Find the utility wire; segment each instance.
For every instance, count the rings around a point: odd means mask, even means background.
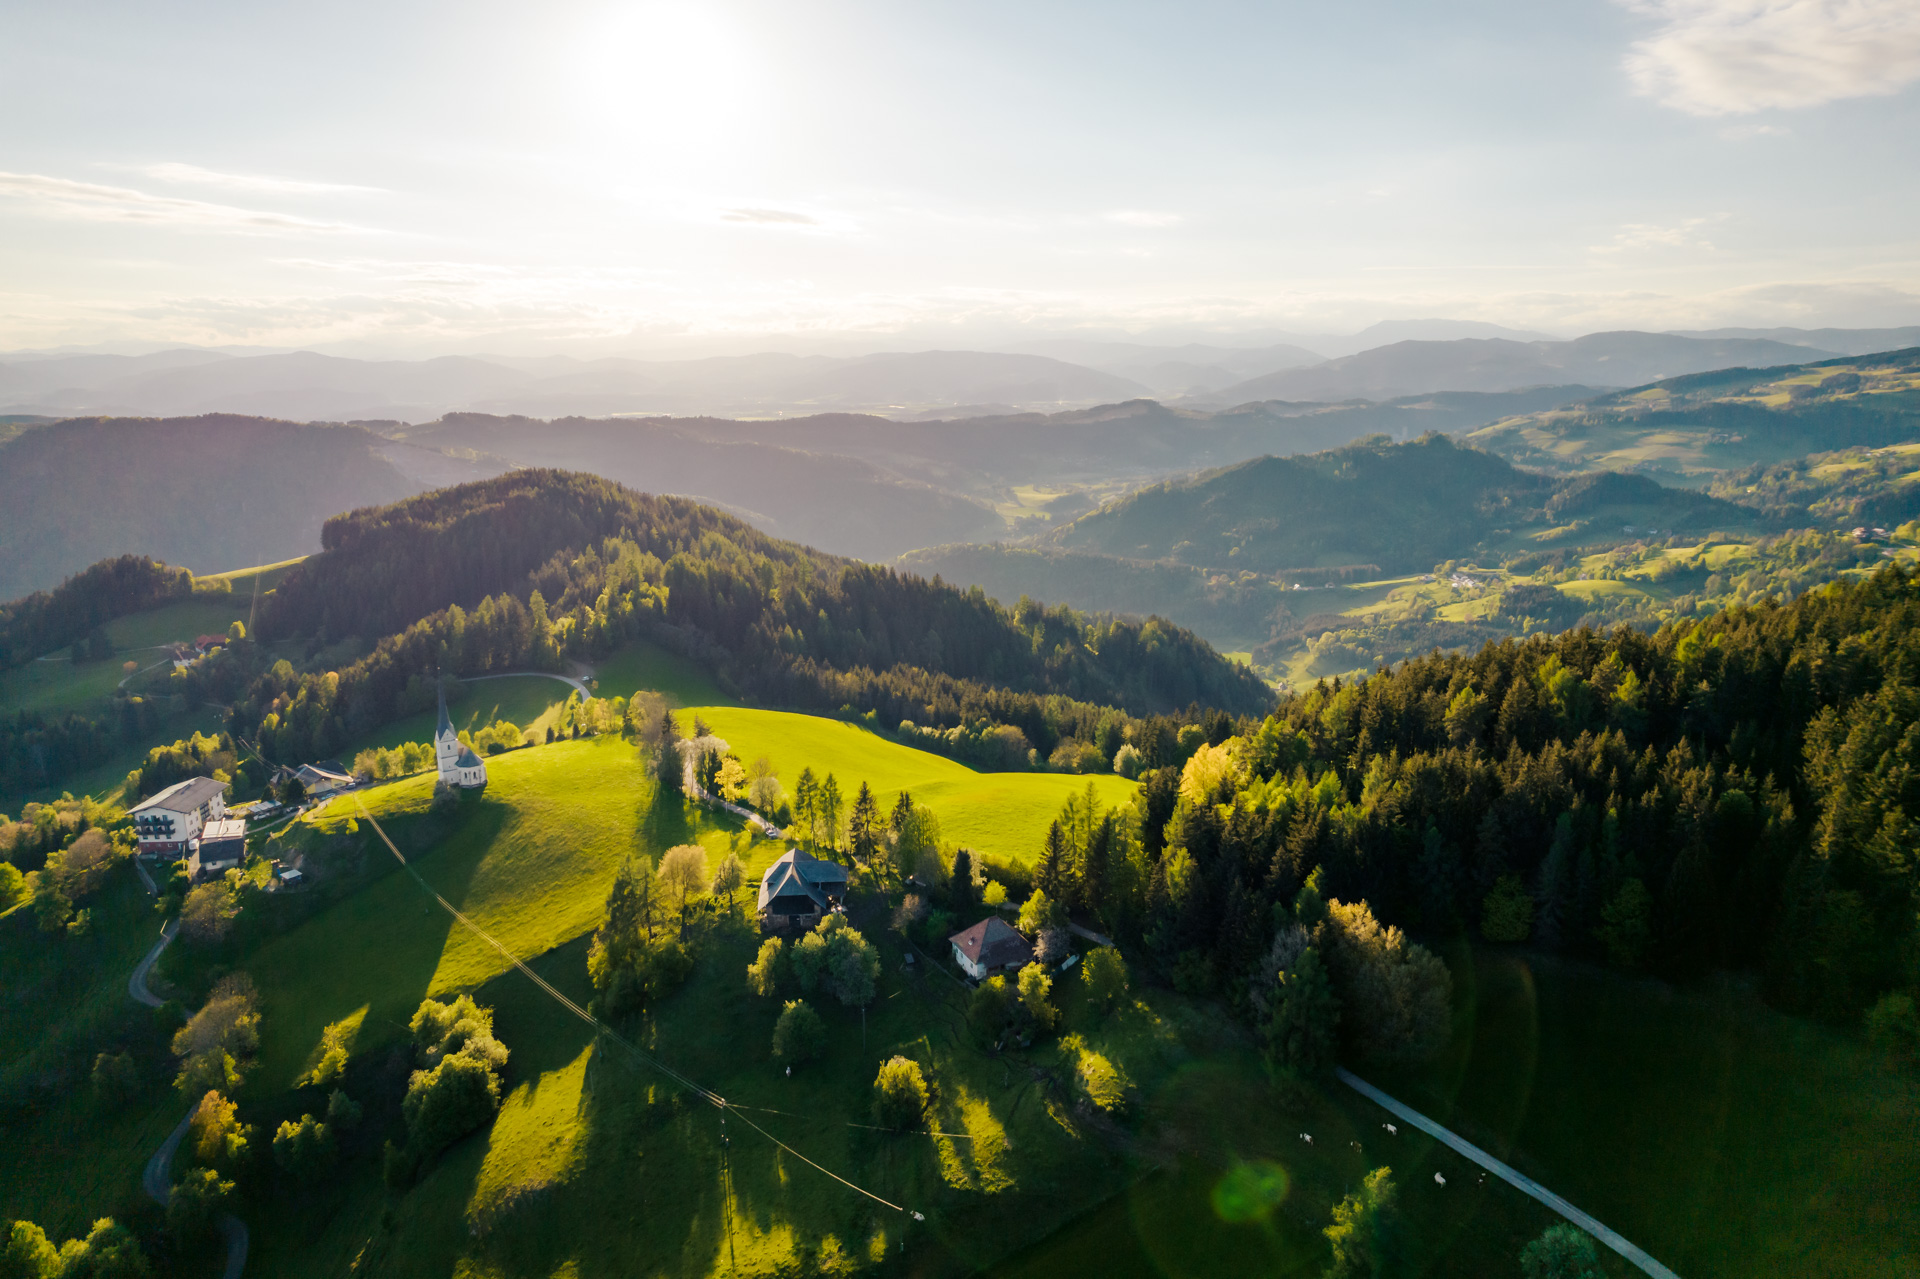
[[[404,857],[356,793],[355,804],[405,871],[462,925],[493,947],[519,971],[592,1028],[627,1050],[631,1055],[724,1112],[732,1110],[736,1117],[775,1145],[830,1178],[893,1211],[904,1213],[908,1210],[881,1197],[817,1163],[759,1126],[718,1094],[699,1085],[635,1045],[543,979],[514,954],[433,888]],[[925,1219],[918,1212],[910,1214],[917,1220]]]

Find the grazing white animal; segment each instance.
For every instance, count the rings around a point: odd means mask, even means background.
[[[1313,1140],[1312,1136],[1308,1133],[1302,1132],[1299,1136],[1302,1141],[1310,1145],[1312,1144]]]
[[[1443,1187],[1447,1184],[1446,1180],[1442,1174],[1437,1171],[1434,1175],[1434,1181],[1439,1185]]]
[[[1394,1124],[1388,1123],[1383,1125],[1386,1131],[1388,1131],[1390,1135],[1397,1135],[1397,1128]]]

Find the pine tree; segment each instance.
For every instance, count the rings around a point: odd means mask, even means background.
[[[1046,834],[1042,857],[1034,872],[1034,882],[1036,889],[1042,890],[1054,901],[1064,901],[1066,847],[1064,834],[1060,822],[1056,819],[1050,825]]]
[[[684,792],[683,748],[670,710],[664,710],[655,733],[657,739],[655,765],[655,775],[663,794],[678,796]]]
[[[818,802],[818,785],[814,774],[810,767],[803,767],[795,783],[792,805],[792,816],[791,829],[803,843],[810,846],[814,843],[815,813]]]
[[[909,793],[903,789],[899,794],[890,817],[890,830],[896,838],[902,834],[912,816],[913,804]]]
[[[824,845],[830,852],[837,851],[840,818],[843,805],[837,781],[831,772],[820,785],[815,806],[816,843]]]
[[[971,852],[964,847],[956,850],[949,886],[949,902],[951,910],[964,918],[970,913],[976,904],[973,879],[973,861]]]
[[[880,819],[877,804],[868,784],[863,779],[849,815],[849,851],[852,859],[861,866],[872,868],[879,846]]]

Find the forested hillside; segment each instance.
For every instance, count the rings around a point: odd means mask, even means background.
[[[1424,570],[1440,560],[1469,553],[1484,537],[1525,526],[1622,515],[1631,520],[1683,527],[1746,522],[1753,517],[1728,503],[1690,492],[1666,489],[1640,476],[1592,476],[1565,482],[1518,469],[1490,453],[1463,447],[1436,433],[1399,446],[1377,436],[1330,452],[1294,457],[1264,457],[1196,477],[1146,488],[1072,523],[1050,539],[1064,548],[1144,560],[1164,559],[1226,571],[1264,574],[1351,565],[1388,573]]]
[[[632,638],[648,637],[691,654],[743,692],[769,704],[878,711],[883,722],[951,726],[982,717],[1020,726],[1044,754],[1060,736],[1091,735],[1106,706],[1137,714],[1213,706],[1235,714],[1261,713],[1273,701],[1267,686],[1186,631],[1162,622],[1114,622],[1026,604],[1010,611],[973,592],[823,555],[767,536],[732,517],[684,499],[645,496],[589,475],[524,471],[328,520],[323,552],[293,569],[261,610],[259,637],[381,637],[367,656],[338,671],[300,673],[284,662],[267,669],[260,646],[245,642],[195,668],[199,696],[233,705],[233,731],[270,741],[278,758],[322,758],[409,704],[409,687],[440,672],[465,675],[603,653]]]
[[[7,517],[0,521],[0,600],[50,588],[96,561],[122,554],[144,555],[207,572],[288,558],[314,550],[322,520],[346,508],[395,499],[418,489],[374,452],[381,441],[359,428],[303,425],[227,415],[171,419],[79,419],[34,429],[0,446],[0,490],[7,494]]]
[[[1733,471],[1842,448],[1879,447],[1920,439],[1920,347],[1763,369],[1731,368],[1663,380],[1569,406],[1506,419],[1468,433],[1465,440],[1530,468],[1559,474],[1598,469],[1633,469],[1674,482],[1700,484]]]
[[[1439,935],[1460,928],[1676,977],[1719,966],[1763,969],[1772,995],[1788,1006],[1842,1017],[1886,990],[1913,985],[1920,800],[1920,576],[1890,565],[1868,581],[1834,584],[1784,606],[1741,607],[1648,633],[1577,631],[1411,661],[1358,683],[1319,685],[1258,726],[1195,754],[1184,768],[1146,775],[1138,836],[1113,828],[1065,859],[1061,892],[1125,936],[1142,939],[1174,975],[1243,992],[1274,935],[1276,913],[1319,868],[1325,895],[1370,902],[1383,920]]]

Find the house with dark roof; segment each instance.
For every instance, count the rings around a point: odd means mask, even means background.
[[[949,938],[956,962],[975,980],[981,980],[996,972],[1016,970],[1033,961],[1034,953],[1026,939],[1000,916],[994,915]]]
[[[762,927],[771,931],[808,930],[838,904],[846,891],[848,880],[846,869],[835,863],[816,858],[797,848],[785,853],[768,868],[761,881],[757,903],[758,918]]]
[[[244,818],[229,818],[208,821],[198,839],[194,841],[188,859],[189,878],[197,880],[203,874],[212,874],[243,865],[246,857],[246,822]]]
[[[194,777],[174,784],[134,807],[130,813],[135,829],[140,853],[178,856],[186,852],[190,841],[198,837],[206,823],[225,818],[225,783],[206,777]]]

